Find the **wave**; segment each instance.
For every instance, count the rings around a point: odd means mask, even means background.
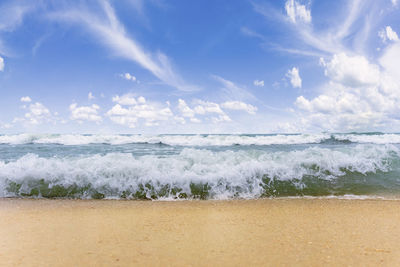
[[[346,141],[354,143],[362,143],[383,144],[400,144],[400,134],[338,134],[333,136],[335,139],[341,141]]]
[[[17,135],[0,135],[0,144],[20,145],[27,144],[49,144],[72,145],[106,144],[111,145],[118,145],[139,143],[156,144],[162,144],[174,146],[191,146],[195,147],[218,146],[247,145],[283,145],[306,144],[335,144],[358,143],[391,144],[395,144],[400,143],[400,134],[300,134],[286,135],[282,134],[274,135],[155,135],[151,136],[141,135],[80,135],[66,134],[60,135],[52,134],[21,134]]]
[[[255,198],[273,196],[299,196],[306,195],[317,196],[337,194],[341,195],[350,194],[359,195],[376,193],[388,188],[400,190],[398,183],[400,160],[400,151],[395,145],[360,145],[334,149],[314,147],[296,151],[288,151],[270,152],[258,150],[236,151],[212,151],[204,149],[185,148],[177,155],[162,156],[148,155],[135,157],[131,154],[115,153],[100,155],[61,158],[57,157],[46,158],[33,154],[27,154],[14,161],[0,161],[0,197],[48,197],[99,198],[167,199],[192,198],[212,199]]]
[[[316,135],[308,135],[304,134],[300,135],[156,135],[152,136],[140,135],[74,135],[70,134],[60,135],[32,134],[21,134],[17,135],[6,135],[0,136],[0,144],[12,144],[16,145],[23,144],[50,144],[73,145],[102,144],[119,145],[135,143],[164,144],[177,146],[220,146],[243,145],[260,145],[285,144],[318,143],[328,136],[324,134]]]

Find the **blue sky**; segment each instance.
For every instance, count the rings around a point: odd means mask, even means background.
[[[152,0],[22,1],[0,1],[0,132],[5,133],[38,132],[57,133],[263,133],[377,131],[400,132],[400,42],[397,34],[400,30],[400,3],[394,0],[308,1],[299,0],[259,1],[204,0],[200,1]]]

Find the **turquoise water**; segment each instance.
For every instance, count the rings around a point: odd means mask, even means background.
[[[305,196],[367,196],[396,197],[400,196],[400,134],[389,134],[377,133],[361,134],[344,134],[246,135],[160,135],[154,136],[132,135],[38,135],[28,134],[0,136],[0,197],[88,198],[168,199],[218,199]]]

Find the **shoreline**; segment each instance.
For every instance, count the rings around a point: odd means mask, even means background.
[[[109,200],[32,199],[0,198],[0,262],[8,266],[23,265],[84,266],[91,265],[110,266],[144,265],[151,266],[172,265],[176,266],[243,265],[351,265],[356,266],[395,265],[400,264],[400,249],[398,243],[400,232],[398,225],[400,218],[400,206],[397,199],[348,199],[326,198],[288,198],[245,200],[216,200],[148,201]]]

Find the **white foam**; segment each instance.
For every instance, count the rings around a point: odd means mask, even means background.
[[[333,136],[338,140],[347,140],[356,143],[364,143],[383,144],[400,144],[400,134],[378,134],[374,135],[360,134],[338,134]]]
[[[262,182],[262,175],[282,180],[299,179],[306,175],[318,176],[323,179],[330,179],[344,175],[346,171],[364,173],[374,173],[379,170],[385,172],[391,170],[393,159],[398,158],[400,153],[397,147],[390,145],[379,146],[373,145],[358,145],[349,148],[333,149],[313,147],[301,151],[279,152],[269,152],[257,150],[245,151],[225,151],[215,152],[203,149],[185,148],[179,155],[161,156],[150,155],[135,157],[130,154],[116,153],[101,155],[60,158],[43,158],[33,154],[28,154],[14,161],[8,162],[0,161],[0,196],[8,196],[6,188],[11,181],[22,185],[21,192],[29,192],[32,181],[43,179],[52,185],[58,185],[69,186],[75,184],[82,187],[90,183],[95,188],[106,193],[111,197],[119,194],[125,190],[134,190],[147,183],[151,183],[156,189],[166,185],[176,186],[182,189],[184,193],[190,193],[190,183],[207,183],[210,187],[210,193],[213,199],[227,199],[237,196],[243,198],[254,198],[259,196],[263,193]]]
[[[205,146],[221,146],[244,145],[280,145],[303,144],[316,144],[329,139],[333,136],[336,140],[347,140],[356,143],[393,144],[400,143],[400,134],[377,134],[373,135],[359,134],[308,134],[286,135],[91,135],[69,134],[58,135],[54,134],[21,134],[17,135],[0,135],[0,144],[10,144],[14,145],[25,144],[50,144],[73,145],[103,144],[120,145],[134,143],[147,143],[154,144],[161,143],[169,145],[190,146],[198,147]]]
[[[13,145],[34,143],[35,144],[51,144],[74,145],[99,144],[106,144],[117,145],[133,143],[152,143],[150,144],[163,143],[169,145],[192,146],[218,146],[245,145],[261,145],[284,144],[295,144],[318,143],[325,139],[330,137],[330,135],[324,134],[318,134],[310,135],[306,134],[292,135],[155,135],[151,136],[147,135],[78,135],[66,134],[62,135],[36,134],[21,134],[17,135],[4,135],[0,136],[0,144],[15,144]]]

